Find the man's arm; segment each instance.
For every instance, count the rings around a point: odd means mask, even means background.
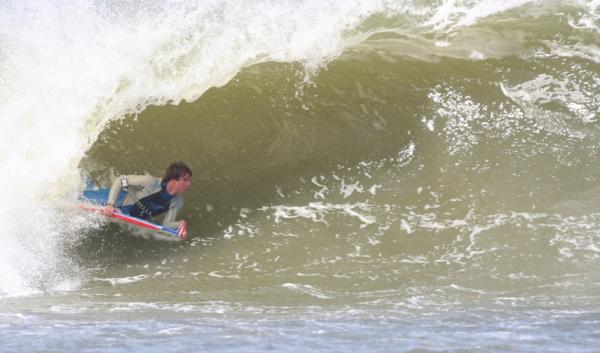
[[[178,229],[179,235],[182,239],[187,239],[187,224],[184,220],[177,221],[176,218],[178,212],[182,209],[183,205],[183,200],[181,196],[176,196],[176,199],[173,199],[170,209],[167,212],[163,221],[163,225],[172,228]]]
[[[116,199],[122,188],[122,184],[121,177],[116,177],[114,180],[110,190],[109,195],[107,201],[107,206],[110,206],[114,207],[115,205]]]
[[[106,216],[110,216],[113,214],[115,206],[116,199],[122,188],[122,184],[121,177],[116,177],[114,180],[110,190],[106,205],[106,206],[103,212]]]
[[[115,205],[117,198],[123,187],[123,186],[128,187],[130,186],[135,187],[145,186],[150,184],[154,182],[155,178],[151,176],[147,175],[122,175],[115,178],[111,187],[107,201],[107,206],[104,211],[105,215],[109,216],[114,212]]]

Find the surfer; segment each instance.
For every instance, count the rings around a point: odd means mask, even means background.
[[[108,197],[107,205],[104,211],[104,215],[111,216],[115,209],[115,203],[121,190],[127,191],[127,196],[119,207],[121,211],[132,216],[148,220],[158,215],[166,213],[163,222],[164,226],[176,228],[181,239],[187,239],[187,224],[184,220],[176,221],[176,216],[183,206],[183,198],[181,194],[188,190],[191,184],[192,171],[182,162],[173,162],[166,170],[163,179],[148,175],[125,175],[115,178]]]

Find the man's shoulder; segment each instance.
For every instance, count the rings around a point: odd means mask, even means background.
[[[183,196],[179,194],[176,194],[171,201],[171,204],[176,208],[180,208],[183,206],[184,200]]]

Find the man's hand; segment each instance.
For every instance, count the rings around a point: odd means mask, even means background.
[[[184,240],[187,238],[187,224],[185,221],[181,221],[178,228],[178,234],[181,239]]]
[[[114,206],[112,205],[107,205],[103,210],[103,214],[106,216],[112,216],[112,215],[114,211]]]

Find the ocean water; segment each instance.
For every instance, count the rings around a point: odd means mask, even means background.
[[[110,1],[9,1],[0,2],[0,180],[4,186],[0,209],[0,351],[5,352],[447,352],[600,352],[600,125],[600,1],[455,0],[355,1]],[[106,187],[116,174],[160,174],[174,160],[184,160],[194,172],[181,217],[189,222],[191,238],[177,244],[139,239],[126,230],[79,210],[76,203],[87,177]]]

